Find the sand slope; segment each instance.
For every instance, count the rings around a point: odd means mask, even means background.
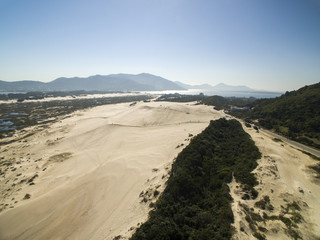
[[[308,167],[317,164],[317,161],[286,143],[282,142],[275,142],[271,136],[261,131],[259,133],[252,128],[246,128],[243,123],[243,128],[249,133],[262,154],[262,158],[258,162],[258,166],[253,172],[256,174],[259,184],[256,188],[259,193],[259,197],[255,200],[241,200],[243,193],[239,185],[234,181],[230,184],[231,194],[234,200],[233,206],[233,210],[235,217],[235,223],[236,233],[233,239],[257,239],[252,236],[253,232],[245,219],[246,213],[241,204],[244,204],[253,209],[253,212],[258,214],[263,217],[263,212],[270,216],[277,216],[281,215],[292,220],[295,213],[291,210],[287,212],[285,209],[288,204],[297,203],[301,209],[294,212],[301,214],[304,220],[297,224],[297,228],[293,227],[291,228],[299,233],[302,238],[311,240],[320,239],[320,183],[313,172]],[[279,220],[268,220],[257,223],[259,227],[267,228],[267,232],[264,233],[267,239],[292,239],[285,224]],[[272,211],[260,209],[253,204],[264,197],[269,195],[270,201],[274,208]]]
[[[131,107],[129,103],[103,106],[75,113],[70,117],[53,124],[47,129],[38,129],[37,133],[19,142],[12,143],[1,147],[0,151],[3,158],[14,162],[0,178],[0,190],[2,212],[0,214],[0,239],[113,239],[116,235],[129,236],[134,228],[146,219],[150,201],[155,201],[154,193],[155,189],[162,190],[172,162],[176,156],[189,141],[191,134],[196,135],[208,126],[210,120],[220,118],[222,114],[207,106],[188,104],[150,102],[152,103],[138,103]],[[31,195],[30,199],[22,200],[27,192]],[[36,131],[36,126],[28,131]],[[34,180],[29,180],[34,176]]]

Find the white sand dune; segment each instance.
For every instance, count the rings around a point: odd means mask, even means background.
[[[15,162],[6,173],[0,177],[0,183],[1,201],[3,209],[0,215],[0,239],[113,239],[116,235],[129,236],[133,229],[146,219],[149,209],[149,203],[156,200],[152,193],[157,189],[162,190],[172,162],[182,148],[177,146],[182,144],[187,145],[190,138],[189,134],[196,135],[206,128],[210,120],[220,118],[223,114],[207,106],[181,103],[138,103],[132,107],[129,103],[103,106],[75,113],[70,117],[53,124],[20,142],[16,142],[0,148],[1,154],[6,160],[12,158]],[[28,179],[37,174],[34,180],[35,185],[29,185]],[[31,195],[30,199],[22,200],[26,193]],[[147,202],[142,203],[143,197]],[[35,127],[28,131],[35,131]]]

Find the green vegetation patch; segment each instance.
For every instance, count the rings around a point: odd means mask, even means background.
[[[31,195],[29,193],[25,194],[25,195],[23,199],[24,200],[30,199]]]
[[[261,240],[265,240],[266,239],[265,235],[258,232],[254,232],[253,236],[258,239]]]
[[[284,223],[286,227],[285,230],[284,228],[286,234],[293,239],[302,239],[298,224],[303,222],[305,220],[299,212],[301,209],[297,202],[293,201],[293,202],[289,203],[285,206],[281,206],[282,209],[280,214],[276,215],[268,216],[264,211],[263,216],[263,217],[265,221],[280,221]]]
[[[63,153],[51,156],[48,161],[53,162],[63,162],[65,160],[69,159],[72,155],[72,153],[68,152],[64,152],[66,153]]]
[[[177,102],[187,102],[200,101],[204,99],[206,97],[202,94],[196,95],[182,95],[178,93],[173,93],[175,94],[165,94],[159,97],[156,101],[160,101]]]
[[[171,174],[168,180],[166,189],[155,204],[155,209],[150,212],[148,221],[140,226],[132,237],[131,240],[190,239],[204,240],[213,239],[230,239],[232,235],[231,223],[234,221],[231,205],[232,198],[229,193],[229,188],[227,184],[232,180],[232,172],[238,181],[242,183],[249,191],[253,192],[253,186],[257,184],[255,177],[251,172],[257,165],[256,160],[262,156],[248,134],[244,132],[239,122],[235,120],[228,121],[224,119],[220,119],[216,121],[211,121],[209,126],[200,134],[192,139],[190,143],[178,156],[176,160],[173,164]]]
[[[316,178],[320,178],[320,164],[316,164],[318,165],[309,166],[311,167],[308,167],[315,171],[317,175]]]
[[[274,208],[270,202],[270,200],[269,196],[263,196],[263,198],[259,201],[258,201],[253,205],[257,208],[261,208],[259,209],[273,211]]]
[[[244,107],[248,107],[250,108],[253,104],[255,102],[256,98],[251,97],[249,98],[245,98],[229,97],[225,97],[214,95],[216,96],[211,96],[203,99],[201,102],[202,103],[206,105],[212,105],[214,106],[216,110],[220,110],[224,109],[226,110],[230,110],[231,106]]]

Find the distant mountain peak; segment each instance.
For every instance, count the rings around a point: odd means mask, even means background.
[[[138,73],[140,74],[135,74],[139,76],[144,75],[149,76],[152,75],[150,76],[155,76],[157,75],[153,75],[149,73]]]
[[[224,86],[222,87],[227,86],[229,85],[222,83],[220,83],[214,86],[219,87]]]
[[[236,86],[232,85],[228,85],[224,83],[220,83],[216,85],[213,88],[213,90],[218,91],[257,91],[255,90],[243,85],[238,85]]]

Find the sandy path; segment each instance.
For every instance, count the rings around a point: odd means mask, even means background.
[[[246,214],[240,206],[239,208],[239,203],[245,204],[262,216],[264,212],[270,216],[282,214],[287,218],[291,218],[290,212],[286,214],[283,214],[286,205],[295,202],[301,207],[301,211],[296,211],[301,214],[304,220],[298,224],[298,228],[293,228],[299,232],[303,239],[320,239],[320,183],[315,177],[314,173],[310,171],[309,166],[314,165],[318,162],[310,157],[294,148],[288,143],[273,141],[273,137],[261,131],[258,134],[253,128],[246,128],[243,123],[243,128],[249,133],[262,154],[262,158],[258,162],[258,166],[254,171],[260,184],[256,188],[259,193],[259,197],[255,200],[242,200],[241,197],[242,192],[237,183],[233,182],[230,186],[232,195],[235,200],[233,204],[233,210],[235,214],[235,226],[238,232],[233,239],[257,239],[249,235],[252,233],[245,218]],[[259,226],[266,228],[268,231],[264,233],[268,239],[292,239],[288,235],[285,224],[279,220],[269,221],[259,223]],[[274,211],[262,210],[253,205],[264,196],[269,196],[271,204],[274,206]],[[244,231],[240,231],[241,226]]]
[[[208,125],[210,120],[220,118],[222,114],[207,106],[188,104],[150,102],[152,103],[140,103],[130,107],[129,103],[103,106],[76,113],[71,117],[51,125],[48,129],[42,130],[25,140],[1,147],[0,152],[4,159],[10,159],[14,162],[0,178],[1,206],[3,210],[0,214],[0,239],[113,239],[116,235],[129,236],[134,228],[146,219],[150,201],[155,201],[154,192],[156,188],[160,191],[163,189],[167,174],[173,160],[182,148],[176,146],[189,143],[190,134],[195,135],[202,131]],[[31,195],[30,199],[22,200],[26,193]],[[27,182],[37,173],[33,181]],[[147,203],[141,202],[144,198]]]
[[[318,157],[320,157],[320,150],[315,149],[307,146],[298,142],[293,141],[289,139],[275,133],[264,129],[261,129],[259,130],[269,135],[271,135],[271,137],[278,138],[282,140],[284,142],[289,144],[294,147],[298,148],[304,151],[306,151]]]

